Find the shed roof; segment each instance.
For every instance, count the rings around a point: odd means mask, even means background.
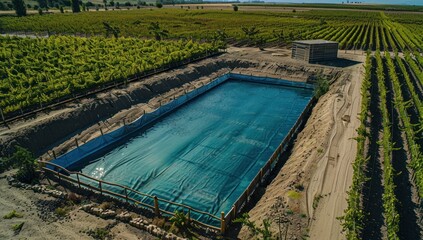
[[[293,43],[308,44],[308,45],[319,44],[327,44],[329,43],[334,44],[338,44],[338,43],[334,41],[330,41],[321,39],[316,39],[318,40],[301,40],[293,41]]]

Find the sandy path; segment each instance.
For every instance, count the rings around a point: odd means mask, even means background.
[[[351,81],[344,85],[343,89],[338,92],[338,96],[336,100],[333,104],[333,111],[335,123],[328,149],[318,164],[317,169],[312,178],[309,186],[307,190],[307,207],[309,215],[316,219],[311,222],[310,233],[311,239],[341,239],[342,237],[340,222],[336,219],[344,214],[343,212],[347,205],[346,201],[348,188],[351,184],[353,171],[352,164],[356,155],[356,141],[353,139],[357,136],[356,131],[360,123],[357,116],[360,110],[361,99],[360,92],[362,71],[362,65],[354,67],[351,76]],[[317,209],[313,212],[313,203],[319,196],[323,197],[319,200]],[[342,119],[348,119],[348,115],[350,119],[349,122]]]

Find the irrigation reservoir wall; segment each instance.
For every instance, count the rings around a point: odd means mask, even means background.
[[[203,225],[224,231],[227,223],[237,216],[256,188],[271,171],[302,123],[313,102],[312,94],[313,86],[306,83],[293,82],[279,79],[248,76],[230,73],[220,77],[209,83],[176,99],[112,132],[103,135],[61,156],[47,164],[46,170],[52,171],[81,186],[154,210],[157,214],[164,213],[170,215],[176,210],[189,212],[191,219]]]

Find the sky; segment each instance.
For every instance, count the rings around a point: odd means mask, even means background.
[[[365,3],[386,4],[396,4],[417,5],[423,5],[423,0],[351,0],[354,1],[359,1]],[[263,0],[266,2],[280,2],[301,3],[342,3],[342,1],[346,2],[348,0]],[[245,1],[247,0],[243,0],[241,1]]]

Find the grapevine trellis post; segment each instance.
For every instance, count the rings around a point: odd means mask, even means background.
[[[2,118],[3,123],[6,124],[5,118],[3,112],[1,108],[0,109],[0,114]]]

